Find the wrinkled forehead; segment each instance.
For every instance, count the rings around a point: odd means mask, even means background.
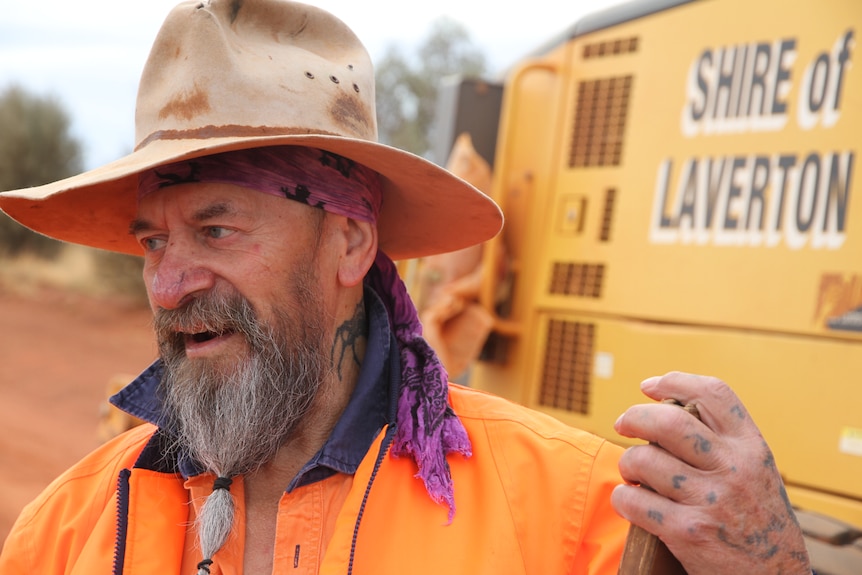
[[[138,217],[172,206],[187,210],[203,210],[208,206],[220,206],[205,211],[215,212],[240,211],[258,209],[302,208],[299,202],[285,202],[283,196],[279,197],[273,194],[263,193],[257,188],[220,181],[201,181],[178,184],[158,189],[139,198],[137,205],[137,213]]]

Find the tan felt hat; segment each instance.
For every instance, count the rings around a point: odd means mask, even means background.
[[[383,204],[378,223],[380,248],[395,260],[457,250],[493,237],[502,227],[502,215],[496,204],[483,193],[433,163],[415,155],[377,142],[374,75],[369,55],[354,33],[341,21],[319,8],[283,0],[194,0],[179,4],[168,15],[155,41],[140,81],[136,112],[136,144],[134,153],[101,167],[48,185],[0,193],[0,208],[17,221],[38,232],[57,239],[123,253],[141,254],[140,248],[127,230],[136,213],[138,175],[141,171],[167,163],[230,150],[276,145],[310,146],[339,154],[377,171],[383,179]]]

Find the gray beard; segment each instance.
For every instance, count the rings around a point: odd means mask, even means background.
[[[156,315],[156,329],[164,370],[160,391],[167,419],[166,424],[176,435],[176,448],[186,451],[207,470],[219,476],[231,477],[252,472],[271,461],[280,447],[289,440],[310,410],[324,377],[331,370],[329,354],[323,352],[324,335],[312,290],[311,272],[307,271],[293,284],[295,298],[292,313],[280,307],[272,326],[264,324],[257,319],[250,303],[238,294],[223,296],[210,292],[175,310],[160,310]],[[210,359],[187,360],[183,338],[175,333],[180,329],[200,331],[202,324],[209,331],[220,333],[229,330],[246,337],[248,352],[238,360]]]

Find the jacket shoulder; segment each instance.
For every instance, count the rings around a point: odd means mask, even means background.
[[[156,429],[152,424],[143,424],[110,440],[97,448],[64,472],[53,481],[30,503],[23,510],[16,522],[13,531],[25,528],[32,523],[38,523],[48,517],[57,518],[57,514],[73,514],[83,517],[82,509],[101,509],[109,502],[116,489],[120,469],[131,468]]]
[[[480,425],[486,429],[494,428],[497,433],[532,436],[537,441],[562,442],[590,457],[595,457],[601,448],[609,444],[607,440],[587,431],[572,427],[549,415],[486,392],[450,383],[450,401],[455,412],[468,428]],[[617,447],[612,445],[612,450]]]
[[[523,565],[536,567],[533,573],[616,573],[628,525],[610,506],[610,493],[621,480],[618,469],[621,447],[590,432],[572,427],[548,415],[483,391],[451,385],[450,402],[466,428],[473,449],[472,458],[452,460],[456,484],[467,502],[480,501],[496,492],[505,503],[496,517],[497,524],[509,524],[516,535]],[[489,512],[483,508],[479,516],[487,517]]]

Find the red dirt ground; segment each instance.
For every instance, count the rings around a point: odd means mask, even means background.
[[[0,288],[0,487],[0,542],[4,541],[15,519],[25,504],[32,499],[60,473],[99,444],[97,431],[100,405],[105,402],[107,381],[115,373],[138,373],[156,357],[148,309],[139,306],[69,295],[55,290],[44,290],[37,294],[26,296],[9,293]]]

